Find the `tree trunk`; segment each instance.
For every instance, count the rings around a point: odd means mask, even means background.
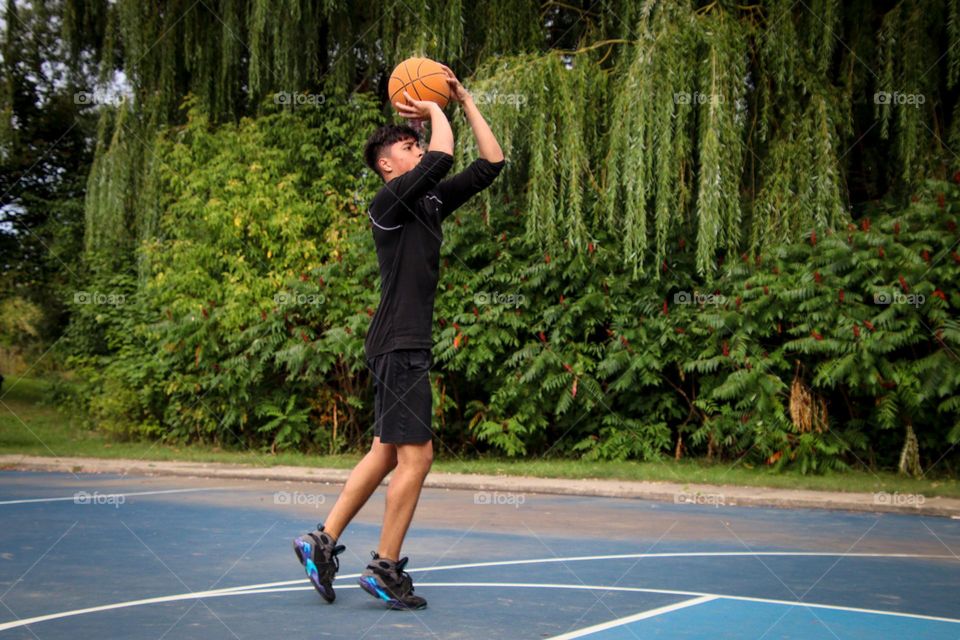
[[[920,466],[918,441],[911,423],[907,421],[905,438],[903,447],[901,452],[898,470],[902,474],[920,478],[923,474]]]

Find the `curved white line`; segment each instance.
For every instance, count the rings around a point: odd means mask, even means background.
[[[960,624],[959,619],[813,603],[769,599],[691,591],[596,585],[541,584],[531,583],[446,582],[423,582],[420,586],[436,586],[575,589],[651,593],[747,601],[875,614],[928,620]],[[279,593],[289,591],[312,590],[312,586],[297,586],[308,580],[302,579],[250,585],[213,590],[185,593],[123,602],[43,615],[0,624],[0,631],[11,629],[46,621],[97,612],[152,604],[237,595]],[[939,559],[944,558],[955,559],[951,556],[912,554],[853,554],[814,552],[692,552],[688,553],[629,554],[540,559],[449,565],[410,570],[410,574],[443,570],[551,562],[563,562],[633,558],[747,556],[782,556],[787,557],[802,556]],[[359,572],[336,577],[338,581],[359,577]],[[338,588],[357,588],[357,585],[338,585]]]
[[[899,612],[798,601],[783,600],[692,591],[631,587],[596,585],[537,583],[450,582],[419,582],[417,587],[484,587],[550,589],[561,589],[622,592],[685,596],[773,604],[798,607],[822,609],[935,621],[960,624],[960,619]],[[258,594],[280,593],[292,591],[313,591],[312,586],[285,587],[270,589],[241,590],[216,594],[209,597],[218,597],[251,593]],[[346,589],[359,588],[357,584],[338,585],[336,589]]]
[[[90,504],[90,502],[83,502],[81,497],[95,498],[99,500],[121,497],[153,495],[184,493],[225,490],[231,489],[231,487],[215,487],[211,488],[195,488],[164,490],[108,494],[83,490],[79,490],[73,495],[66,497],[43,498],[0,501],[0,506],[5,505],[66,501],[74,501],[81,500],[78,504]]]
[[[368,216],[371,220],[374,225],[383,230],[388,231],[398,229],[404,226],[403,224],[398,225],[393,227],[385,227],[381,225],[373,218],[372,214],[368,211]]]
[[[459,564],[420,568],[411,568],[406,571],[412,574],[446,570],[547,563],[608,560],[701,557],[742,557],[746,556],[777,557],[841,557],[880,558],[948,560],[957,560],[954,555],[916,554],[843,553],[817,552],[738,552],[681,552],[624,554],[569,557],[559,558],[555,557],[519,560]],[[298,584],[302,581],[298,579],[227,588],[222,591],[266,588]],[[357,577],[361,574],[350,574],[337,577],[338,581]]]

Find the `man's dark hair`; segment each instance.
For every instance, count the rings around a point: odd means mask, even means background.
[[[389,124],[380,127],[369,137],[364,150],[364,161],[376,174],[381,176],[377,163],[383,149],[403,140],[415,139],[418,145],[421,141],[420,134],[408,125]]]

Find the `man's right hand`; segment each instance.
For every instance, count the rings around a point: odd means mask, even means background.
[[[405,118],[417,120],[422,120],[431,119],[433,108],[440,109],[439,105],[435,102],[423,100],[415,100],[405,89],[403,95],[407,100],[407,104],[400,102],[396,102],[395,105],[400,115]]]

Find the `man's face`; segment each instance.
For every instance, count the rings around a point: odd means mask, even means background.
[[[389,181],[408,172],[418,165],[424,152],[415,139],[409,138],[397,142],[389,146],[381,158],[381,168],[385,181]]]

